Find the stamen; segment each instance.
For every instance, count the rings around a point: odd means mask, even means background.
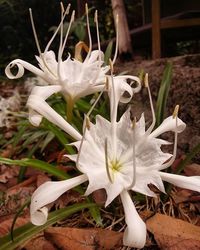
[[[174,120],[176,117],[177,119],[179,109],[179,105],[176,105],[172,116]]]
[[[115,24],[116,30],[116,41],[115,52],[113,60],[113,65],[115,63],[117,56],[118,52],[119,40],[119,27],[118,22],[119,24],[119,18],[117,14],[116,16]]]
[[[90,29],[89,19],[88,10],[88,6],[86,2],[85,7],[86,14],[87,26],[88,33],[89,43],[89,50],[86,58],[85,59],[85,60],[89,60],[88,59],[91,53],[92,47],[92,41]]]
[[[74,22],[75,16],[75,10],[73,10],[72,13],[70,20],[70,22],[66,33],[64,41],[62,46],[61,57],[62,55],[64,50],[67,40],[71,27],[73,22]]]
[[[56,76],[48,66],[42,53],[41,50],[39,42],[37,35],[37,32],[36,31],[34,22],[32,13],[32,9],[30,8],[29,7],[29,11],[31,23],[32,28],[34,37],[36,44],[37,50],[38,48],[39,55],[41,58],[44,65],[51,74],[55,77],[56,77]]]
[[[88,130],[90,130],[90,126],[91,128],[90,124],[90,120],[88,116],[86,114],[86,116],[85,119],[86,117],[85,122],[86,122],[85,125]]]
[[[109,63],[110,67],[111,75],[113,75],[114,69],[113,64],[113,60],[112,62],[111,58],[109,58]]]
[[[134,117],[134,119],[132,123],[133,133],[133,175],[132,182],[128,189],[132,189],[135,184],[136,180],[136,158],[135,145],[136,129],[135,130],[136,126],[136,117]]]
[[[61,20],[61,21],[58,26],[52,37],[48,43],[45,49],[44,53],[47,52],[50,46],[57,34],[67,14],[68,16],[69,12],[70,9],[71,5],[71,4],[68,4],[68,5],[64,13],[63,12],[63,8],[65,7],[61,7],[61,13],[63,13]],[[62,3],[61,5],[63,5]]]
[[[107,175],[109,180],[111,184],[113,183],[113,179],[112,178],[109,170],[108,155],[108,146],[107,137],[105,140],[105,156],[106,170]]]
[[[96,76],[93,81],[94,82],[96,82],[97,79],[101,70],[101,54],[100,39],[99,33],[98,20],[98,11],[96,10],[95,12],[94,21],[96,25],[96,32],[97,36],[98,50],[99,54],[98,61],[98,70],[96,74]]]
[[[146,132],[147,137],[150,133],[151,134],[152,131],[155,126],[156,122],[155,112],[154,110],[152,98],[150,89],[149,84],[148,77],[148,73],[146,73],[144,79],[144,84],[148,91],[149,98],[151,110],[152,116],[152,123]]]
[[[105,90],[108,91],[109,89],[109,79],[107,75],[106,77],[105,86]]]
[[[77,156],[76,164],[76,168],[81,172],[80,166],[79,165],[80,157],[83,145],[83,141],[84,141],[87,128],[86,123],[86,116],[85,117],[85,122],[82,124],[85,124],[85,126],[83,128],[83,135],[81,139],[80,145]]]
[[[176,158],[177,150],[178,133],[178,115],[179,105],[176,105],[176,106],[173,113],[173,119],[176,119],[176,128],[174,134],[174,143],[173,154],[170,160],[166,163],[162,165],[161,166],[159,169],[159,170],[163,170],[171,166]]]
[[[85,116],[85,118],[83,124],[83,134],[80,145],[77,157],[76,166],[79,171],[81,171],[79,166],[79,162],[82,149],[84,138],[85,140],[86,129],[90,130],[91,124],[90,126],[90,121],[89,117],[91,113],[95,107],[100,98],[104,91],[104,88],[100,93],[98,97],[95,101],[92,106],[88,112]]]

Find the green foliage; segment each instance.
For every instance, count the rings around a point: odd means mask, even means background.
[[[15,249],[23,244],[28,240],[29,240],[35,235],[52,225],[59,221],[64,219],[75,213],[83,210],[83,209],[95,207],[96,205],[92,203],[81,203],[83,204],[78,204],[70,206],[66,207],[68,208],[63,208],[50,213],[47,221],[44,225],[40,226],[35,226],[30,223],[25,224],[25,225],[14,230],[13,235],[14,241],[12,241],[11,236],[10,234],[9,234],[2,238],[0,238],[0,245],[1,250],[10,250]]]
[[[165,67],[161,83],[158,95],[156,106],[156,127],[157,127],[161,124],[164,119],[166,106],[168,95],[172,80],[172,63],[168,62],[170,63],[167,63],[166,67]]]

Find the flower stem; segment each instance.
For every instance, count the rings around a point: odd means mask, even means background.
[[[73,114],[74,100],[70,97],[71,98],[67,98],[67,102],[66,111],[67,120],[70,124],[71,123],[73,118]]]

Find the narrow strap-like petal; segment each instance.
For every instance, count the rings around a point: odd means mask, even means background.
[[[39,97],[36,95],[31,95],[28,100],[27,105],[28,107],[37,112],[51,122],[59,127],[71,136],[76,140],[81,140],[82,137],[80,133],[74,128],[60,115],[52,108],[40,97]],[[30,122],[32,121],[30,118]]]
[[[175,119],[171,116],[167,118],[166,118],[159,127],[152,132],[149,136],[150,138],[155,137],[153,138],[157,137],[163,133],[170,131],[175,132],[176,128],[177,130],[177,132],[180,133],[185,129],[186,125],[181,119],[177,118],[177,128],[176,125],[176,119]]]
[[[51,108],[45,100],[50,96],[55,93],[59,92],[61,90],[61,86],[55,85],[51,86],[38,86],[34,87],[29,98],[27,102],[27,106],[29,107],[29,121],[35,126],[39,126],[40,123],[42,119],[42,116],[62,129],[67,133],[77,140],[81,140],[82,137],[79,132],[72,127],[67,121],[52,108]]]
[[[16,79],[21,78],[24,74],[24,69],[26,69],[28,70],[37,76],[41,77],[44,80],[51,84],[53,83],[53,79],[50,79],[44,72],[33,65],[23,60],[19,59],[16,59],[14,60],[8,64],[6,68],[5,67],[5,72],[6,76],[10,79]],[[15,66],[17,66],[17,73],[14,75],[11,71],[11,69]]]
[[[170,183],[179,187],[195,191],[200,192],[200,176],[194,176],[190,177],[179,175],[166,173],[164,172],[160,172],[160,175],[163,181],[166,181]]]
[[[145,244],[146,240],[146,226],[145,224],[138,214],[133,202],[128,192],[124,191],[120,194],[125,214],[125,219],[127,226],[125,230],[123,240],[123,244],[130,247],[141,248],[143,248]]]
[[[85,175],[81,175],[71,179],[62,181],[55,181],[53,182],[49,181],[41,185],[33,194],[31,200],[30,210],[31,222],[35,225],[42,225],[47,222],[48,210],[45,206],[56,200],[58,198],[64,193],[69,190],[81,184],[86,181],[87,181],[87,176]]]

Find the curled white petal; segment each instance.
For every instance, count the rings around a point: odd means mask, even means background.
[[[43,115],[41,115],[35,111],[33,109],[29,108],[29,121],[33,126],[37,127],[39,126],[41,122],[43,117],[41,116]]]
[[[177,130],[178,133],[181,133],[186,127],[186,125],[181,119],[177,118],[177,127],[176,124],[176,119],[175,119],[171,116],[167,118],[166,118],[157,129],[156,129],[148,136],[152,138],[153,137],[157,137],[163,133],[170,131],[175,132]]]
[[[141,81],[139,77],[136,76],[126,75],[119,76],[121,75],[117,76],[117,78],[126,80],[127,81],[128,79],[134,81],[132,82],[136,82],[138,84],[134,87],[132,87],[133,94],[134,93],[138,93],[141,89]],[[131,83],[130,85],[132,85]]]
[[[36,67],[27,62],[20,59],[15,59],[6,66],[5,71],[6,76],[10,79],[17,79],[23,76],[24,74],[24,69],[26,69],[38,76],[42,78],[47,80],[45,76],[43,71],[42,71]],[[14,75],[11,71],[11,70],[15,65],[17,68],[17,73]]]
[[[31,200],[30,210],[31,222],[35,225],[42,225],[46,222],[48,214],[48,210],[45,206],[56,200],[59,197],[65,192],[81,184],[86,181],[87,181],[87,176],[83,174],[83,175],[78,176],[68,180],[51,182],[49,181],[41,185],[33,194]]]
[[[126,220],[127,227],[124,233],[123,242],[124,245],[131,247],[139,248],[143,248],[145,244],[146,240],[146,226],[145,224],[138,214],[134,205],[132,201],[130,196],[127,191],[124,191],[120,194],[122,202],[125,214],[125,222]]]
[[[195,191],[200,192],[200,176],[194,176],[190,177],[184,176],[173,174],[171,174],[163,172],[159,172],[161,177],[163,181],[166,181],[170,183],[179,187]]]

